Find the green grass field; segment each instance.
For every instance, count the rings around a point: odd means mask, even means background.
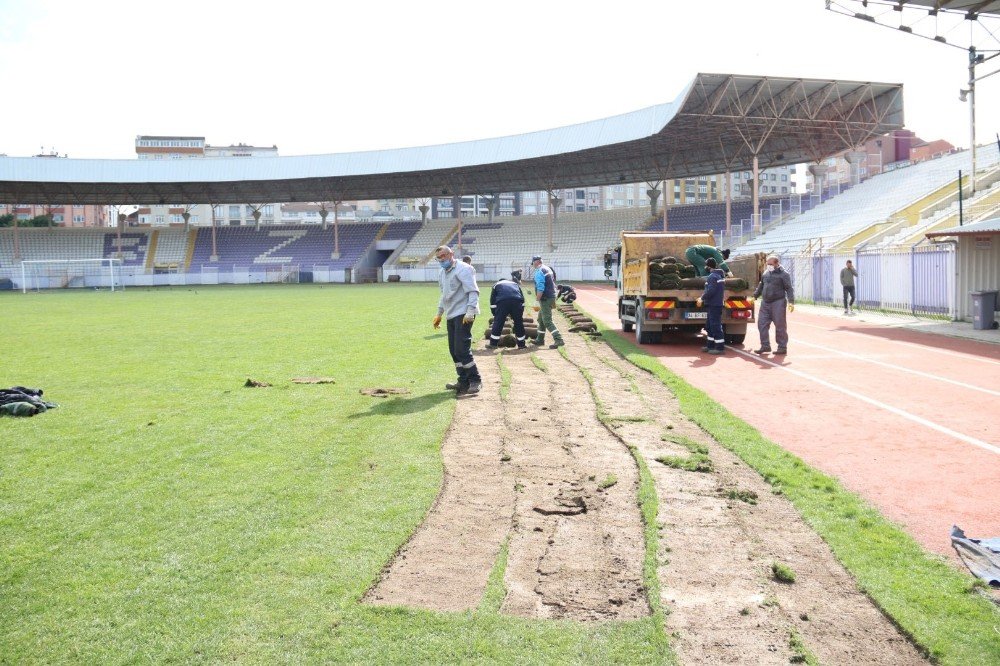
[[[498,615],[498,575],[477,612],[450,614],[362,606],[358,600],[423,518],[437,493],[442,473],[439,447],[453,411],[453,397],[442,386],[454,377],[444,334],[430,329],[437,299],[436,286],[284,286],[139,289],[118,293],[83,291],[0,295],[0,384],[42,387],[59,408],[29,419],[0,418],[0,663],[245,662],[662,662],[669,657],[659,619],[597,625],[517,619]],[[359,395],[359,388],[408,387],[408,396],[385,400]],[[335,385],[295,385],[290,377],[331,376]],[[273,383],[272,388],[243,388],[248,377]]]

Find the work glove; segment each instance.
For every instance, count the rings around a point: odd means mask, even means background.
[[[466,314],[463,318],[463,323],[464,325],[468,325],[474,323],[476,315],[474,314]]]
[[[440,327],[441,321],[442,319],[441,315],[438,315],[434,317],[433,322],[433,328],[435,329],[439,329]]]
[[[794,312],[795,306],[794,304],[788,304],[788,312],[790,313]]]
[[[732,272],[728,272],[727,275],[727,277],[731,278],[735,276],[734,275]]]
[[[703,303],[703,299],[700,297],[696,299],[696,304],[698,308],[702,307]]]
[[[535,312],[539,312],[540,310],[540,306],[538,305],[536,305],[532,307],[532,310]]]
[[[756,302],[754,297],[750,297],[747,299],[751,308],[753,308]]]

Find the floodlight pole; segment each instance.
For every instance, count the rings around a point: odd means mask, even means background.
[[[969,64],[968,97],[970,113],[970,154],[971,160],[970,183],[970,196],[974,195],[976,190],[976,142],[975,119],[975,67],[977,63],[977,56],[975,46],[969,46]]]

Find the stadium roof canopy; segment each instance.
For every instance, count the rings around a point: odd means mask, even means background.
[[[925,7],[929,10],[944,10],[965,13],[967,18],[972,19],[976,18],[980,15],[995,15],[1000,14],[1000,0],[987,1],[981,0],[887,0],[881,4],[890,4],[900,6],[914,6]]]
[[[925,235],[929,238],[934,238],[948,236],[971,235],[989,235],[1000,234],[1000,217],[990,219],[968,224],[930,232]]]
[[[538,190],[662,180],[750,169],[756,153],[761,168],[818,160],[903,126],[902,84],[699,73],[673,102],[599,120],[526,134],[431,146],[366,152],[287,157],[162,160],[94,160],[42,158],[0,158],[0,203],[76,204],[261,203],[428,197]]]

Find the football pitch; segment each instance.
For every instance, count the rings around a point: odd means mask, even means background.
[[[286,286],[135,289],[119,293],[75,291],[0,296],[0,339],[4,340],[0,384],[39,387],[59,408],[29,419],[0,420],[0,663],[196,661],[307,662],[662,662],[670,659],[661,618],[597,624],[522,619],[499,614],[503,583],[494,575],[480,609],[464,614],[365,606],[358,601],[424,518],[438,492],[442,471],[439,447],[452,415],[455,399],[442,386],[453,377],[444,334],[430,329],[437,300],[436,285],[356,286]],[[360,394],[361,388],[407,388],[410,393],[386,401]],[[336,384],[294,384],[292,377],[332,377]],[[247,378],[271,383],[269,388],[244,388]]]

